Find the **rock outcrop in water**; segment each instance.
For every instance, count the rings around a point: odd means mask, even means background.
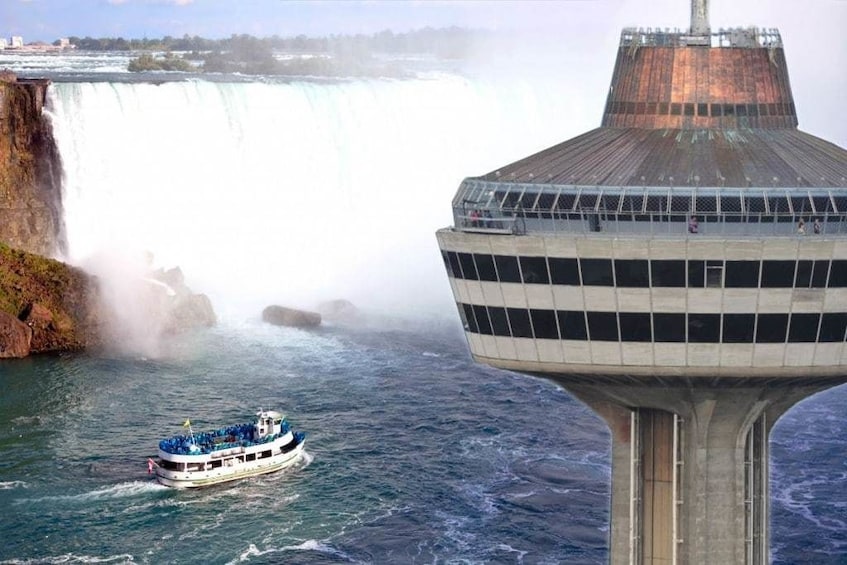
[[[351,302],[345,299],[337,299],[320,303],[317,308],[322,317],[331,321],[349,324],[362,321],[362,315],[359,309]]]
[[[42,112],[49,81],[32,79],[20,80],[11,72],[0,72],[0,240],[16,248],[46,256],[55,256],[65,250],[61,196],[61,163],[49,120]]]
[[[321,321],[321,317],[320,313],[301,310],[275,305],[272,305],[265,308],[262,313],[262,317],[263,321],[274,325],[294,327],[315,327],[320,325]]]
[[[184,276],[179,266],[168,270],[159,269],[152,274],[151,279],[163,285],[162,289],[168,298],[164,299],[164,307],[161,314],[163,318],[163,332],[171,334],[198,327],[211,327],[215,325],[217,320],[211,301],[206,295],[193,293],[186,285],[184,281]]]

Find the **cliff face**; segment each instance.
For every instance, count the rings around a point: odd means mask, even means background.
[[[0,357],[23,357],[30,353],[37,353],[78,350],[102,343],[103,327],[107,316],[101,305],[99,285],[97,279],[79,269],[54,260],[10,248],[0,242]]]
[[[49,80],[18,80],[11,72],[0,73],[0,241],[19,249],[46,256],[56,256],[65,250],[61,210],[61,163],[49,120],[42,113]]]

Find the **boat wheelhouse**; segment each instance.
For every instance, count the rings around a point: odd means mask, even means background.
[[[193,433],[188,419],[185,424],[189,429],[189,435],[178,435],[159,441],[158,460],[148,459],[148,468],[152,473],[155,468],[156,480],[167,486],[181,488],[200,487],[277,471],[290,466],[300,459],[304,449],[305,433],[293,431],[285,416],[278,412],[260,410],[254,422],[233,425],[206,432]]]

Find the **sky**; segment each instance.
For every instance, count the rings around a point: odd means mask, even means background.
[[[684,28],[690,24],[690,0],[453,0],[341,0],[337,1],[273,0],[0,0],[0,36],[22,35],[26,42],[40,40],[49,42],[66,36],[118,37],[131,38],[195,35],[214,39],[244,33],[260,36],[281,36],[374,33],[387,29],[398,33],[420,28],[453,26],[513,33],[548,54],[559,55],[570,65],[579,62],[583,74],[597,73],[600,81],[608,85],[621,29],[626,26]],[[712,28],[750,26],[779,28],[784,42],[790,75],[802,129],[826,137],[844,147],[847,143],[847,126],[839,93],[847,92],[847,0],[710,0],[710,20]],[[528,66],[541,64],[528,57],[522,60]],[[556,67],[546,72],[562,72]]]

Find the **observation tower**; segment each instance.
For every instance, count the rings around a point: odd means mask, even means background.
[[[436,233],[471,354],[479,363],[551,379],[591,407],[609,424],[612,438],[611,563],[766,564],[769,556],[768,435],[777,419],[800,399],[847,380],[847,150],[799,130],[782,43],[777,29],[709,29],[707,0],[693,0],[690,30],[623,30],[601,127],[483,175],[464,179],[453,201],[454,225]]]

